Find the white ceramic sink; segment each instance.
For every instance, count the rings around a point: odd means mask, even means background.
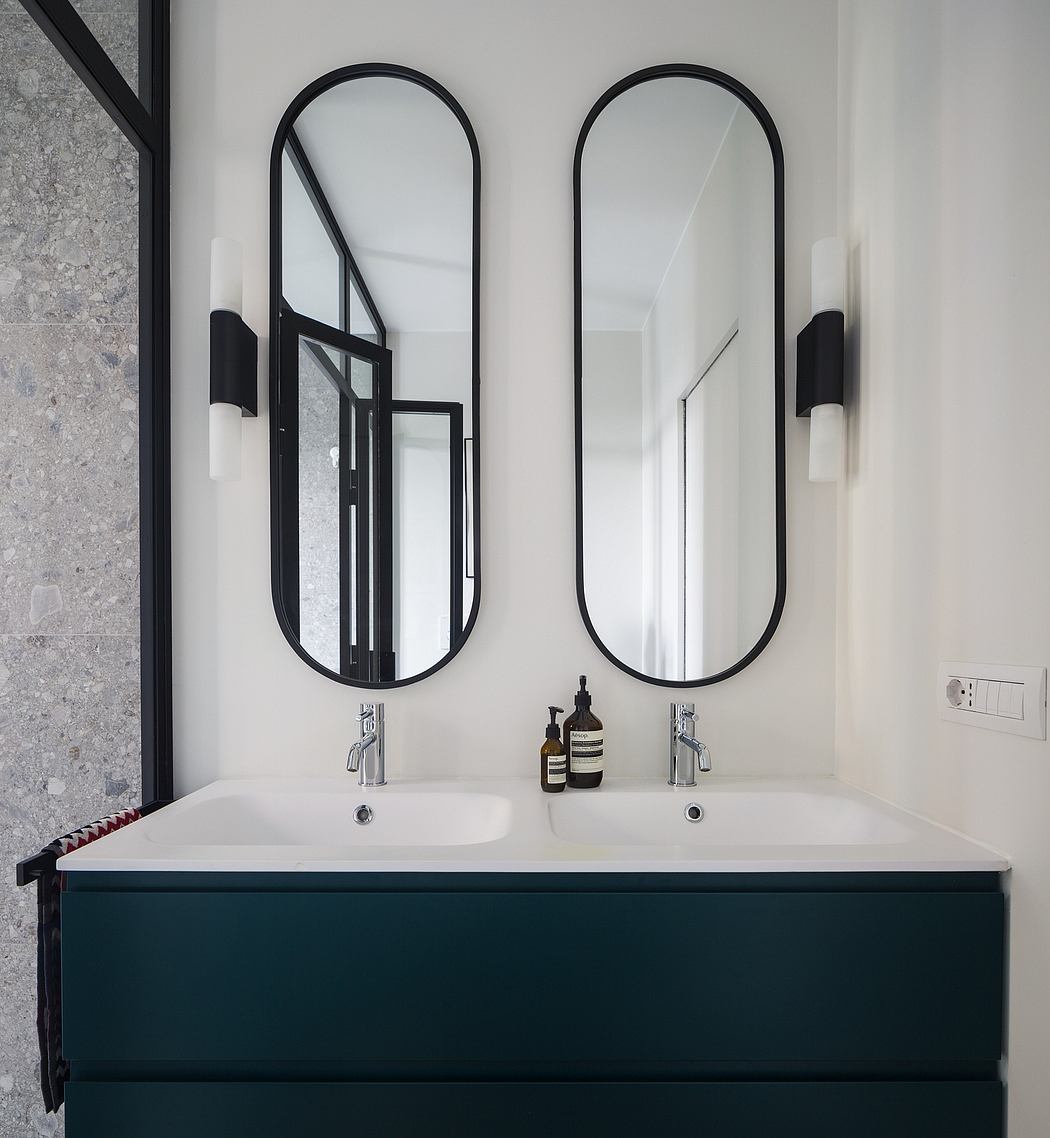
[[[511,801],[504,795],[450,790],[402,791],[380,788],[360,789],[349,778],[338,793],[283,787],[279,790],[227,785],[226,793],[185,801],[182,810],[166,810],[145,821],[145,840],[166,846],[369,847],[463,846],[489,842],[503,838],[510,828],[512,815]]]
[[[767,791],[745,787],[705,792],[702,788],[679,788],[670,794],[661,788],[561,795],[549,804],[552,831],[562,840],[589,845],[637,845],[666,847],[670,845],[767,846],[879,845],[907,841],[913,831],[878,806],[839,795],[789,790]]]
[[[361,789],[351,775],[324,778],[256,778],[217,781],[112,834],[61,857],[61,871],[392,872],[502,872],[557,873],[999,870],[1009,865],[1004,857],[829,778],[729,779],[705,776],[697,789],[671,788],[658,779],[606,779],[599,789],[544,795],[535,778],[397,782],[378,788]],[[693,801],[704,807],[703,821],[688,822],[683,811]],[[361,826],[354,817],[362,805],[372,809],[371,821]]]

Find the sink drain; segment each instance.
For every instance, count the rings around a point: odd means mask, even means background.
[[[354,809],[353,816],[355,822],[360,825],[367,825],[373,820],[374,814],[373,809],[366,804],[361,804]]]
[[[705,812],[703,808],[699,803],[691,802],[684,807],[684,815],[686,820],[692,823],[697,823],[703,820]]]

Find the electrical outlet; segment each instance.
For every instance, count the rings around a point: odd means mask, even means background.
[[[1046,739],[1046,669],[1039,667],[950,662],[940,664],[937,695],[940,717],[948,721],[1012,733],[1038,739]]]

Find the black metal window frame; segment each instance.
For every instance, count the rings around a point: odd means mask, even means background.
[[[464,467],[463,404],[457,402],[422,400],[396,400],[392,402],[392,415],[445,415],[449,421],[450,453],[449,457],[450,529],[450,637],[454,638],[462,633],[465,570],[464,561]]]
[[[368,462],[351,470],[350,452],[360,453],[368,441],[367,422],[362,416],[355,416],[355,438],[351,444],[352,403],[366,412],[365,402],[354,395],[349,374],[349,356],[343,355],[343,376],[333,374],[337,370],[321,349],[311,353],[339,392],[339,433],[340,674],[365,682],[393,677],[394,668],[392,643],[382,644],[384,632],[388,641],[392,638],[392,613],[381,609],[375,616],[380,642],[365,654],[360,649],[371,641],[370,612],[373,600],[364,566],[372,558],[377,575],[388,576],[376,550],[370,550],[371,536],[368,513],[360,504],[367,500],[372,480]],[[338,260],[339,272],[339,331],[366,341],[371,338],[352,331],[353,295],[357,294],[366,310],[379,347],[386,350],[387,328],[300,136],[292,125],[288,131],[285,148],[290,163]],[[285,609],[298,639],[300,635],[298,598],[291,598],[288,589],[296,575],[285,571]],[[374,597],[376,605],[393,607],[392,579],[389,589]],[[282,314],[295,311],[286,297],[282,296]],[[356,550],[356,572],[351,573],[351,549]],[[290,486],[286,486],[283,497],[291,507]],[[285,554],[291,559],[291,538]],[[379,525],[385,531],[385,519],[380,516]]]
[[[276,406],[281,443],[278,509],[289,522],[284,528],[279,584],[283,616],[299,645],[299,597],[298,550],[299,482],[298,429],[299,345],[302,338],[333,348],[346,358],[357,357],[373,366],[373,391],[371,400],[354,395],[348,371],[336,365],[322,349],[310,353],[340,396],[340,665],[353,673],[353,683],[391,683],[395,671],[392,626],[393,594],[392,559],[391,427],[392,353],[388,348],[300,314],[285,305],[280,312],[281,370],[285,398]],[[351,400],[359,405],[357,448],[368,445],[368,463],[358,464],[355,509],[359,545],[370,520],[362,505],[373,492],[378,505],[373,522],[376,529],[366,555],[370,559],[371,589],[358,565],[357,622],[355,646],[370,644],[369,652],[349,660],[349,539],[350,465],[348,456],[349,408]],[[370,420],[374,430],[363,437],[360,428]],[[368,629],[370,611],[375,628]]]
[[[450,631],[454,637],[462,632],[465,570],[465,440],[463,434],[464,411],[462,402],[390,399],[390,415],[442,415],[449,420],[450,596]],[[305,348],[340,398],[339,438],[340,503],[350,499],[358,509],[357,518],[368,523],[360,504],[368,496],[368,465],[352,472],[342,456],[350,451],[350,417],[347,406],[352,402],[358,406],[356,450],[359,454],[362,446],[361,425],[374,406],[371,399],[355,395],[346,369],[338,366],[316,340],[306,340]],[[340,672],[362,678],[381,673],[379,656],[366,661],[350,658],[351,647],[369,641],[359,622],[367,620],[367,612],[359,593],[353,609],[359,626],[353,638],[351,632],[349,531],[344,522],[350,511],[340,505]],[[286,617],[299,634],[298,578],[287,570],[283,575]],[[281,316],[300,333],[311,327],[319,336],[324,326],[284,307]],[[283,483],[286,511],[296,513],[298,497],[298,481],[287,476]],[[362,355],[369,342],[348,333],[344,342]],[[290,409],[282,425],[286,438],[292,428]],[[391,644],[386,645],[387,660],[392,664],[397,655]],[[343,484],[353,472],[359,480],[344,488]],[[289,359],[284,363],[289,375],[293,375],[293,365]],[[377,359],[390,350],[377,346]],[[380,520],[380,525],[392,525],[392,518]],[[288,542],[298,540],[293,532]]]
[[[340,674],[358,679],[390,678],[390,668],[379,668],[379,660],[352,659],[353,645],[366,643],[364,632],[367,616],[359,589],[354,606],[357,617],[355,630],[350,619],[350,566],[349,503],[358,501],[366,491],[360,480],[355,485],[349,465],[349,402],[359,403],[366,412],[371,402],[355,396],[347,374],[342,374],[322,350],[309,343],[308,349],[339,395],[339,550]],[[289,161],[339,262],[339,330],[361,339],[352,329],[352,298],[355,292],[364,305],[381,348],[387,347],[387,325],[382,316],[317,173],[295,126],[289,126],[286,148]],[[463,633],[463,404],[415,399],[393,399],[390,411],[395,414],[445,414],[449,423],[449,436],[455,449],[449,460],[450,527],[449,540],[449,614],[453,637]],[[290,575],[286,574],[284,603],[290,624],[300,633],[297,601],[287,594]],[[357,510],[357,546],[362,542],[362,521],[366,522],[364,511]],[[282,296],[281,312],[296,313],[286,296]],[[387,645],[386,654],[391,655],[393,646]]]
[[[355,288],[365,305],[381,346],[386,347],[386,326],[372,295],[354,258],[352,252],[313,166],[295,129],[291,127],[288,132],[286,147],[289,158],[320,222],[339,259],[340,271],[340,331],[352,332],[351,297]]]
[[[137,151],[139,158],[139,448],[142,809],[149,810],[173,800],[171,633],[170,389],[170,0],[138,0],[139,39],[138,85],[143,97],[135,92],[68,0],[20,0],[24,8]],[[19,882],[39,874],[38,855],[19,865]]]

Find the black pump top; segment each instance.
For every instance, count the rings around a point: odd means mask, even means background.
[[[546,738],[560,740],[560,729],[556,721],[557,714],[563,712],[562,708],[549,705],[549,710],[551,718],[550,724],[546,727]]]
[[[578,710],[585,710],[590,708],[591,704],[591,695],[586,689],[586,675],[579,676],[580,688],[575,697],[575,705]]]

